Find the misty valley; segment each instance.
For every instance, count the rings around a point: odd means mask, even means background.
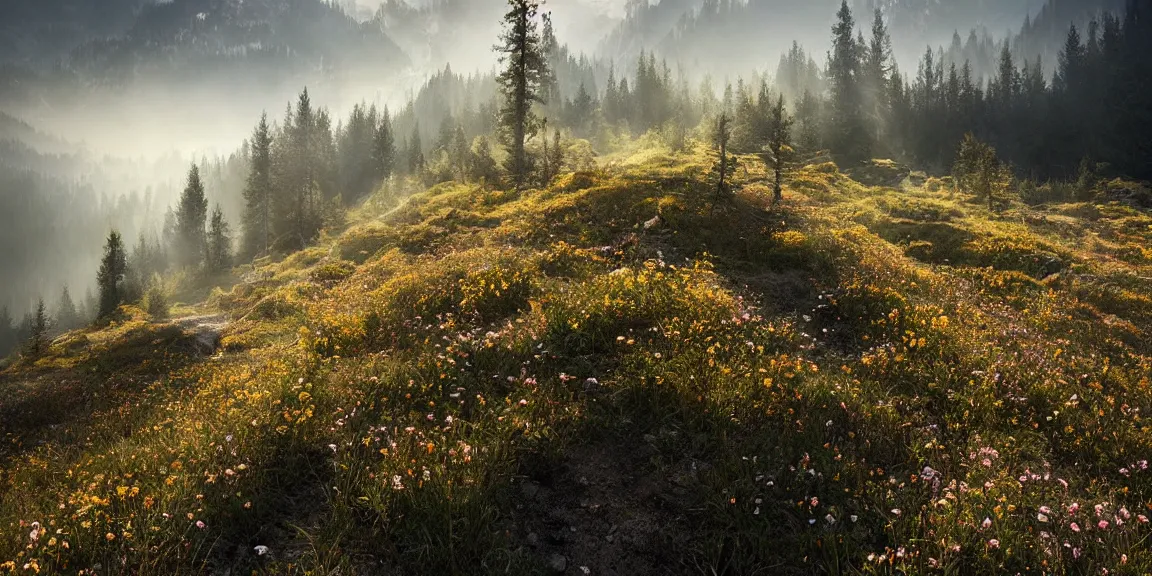
[[[8,0],[0,4],[0,574],[383,574],[743,575],[748,574],[1152,574],[1152,174],[1152,4],[1140,0]]]

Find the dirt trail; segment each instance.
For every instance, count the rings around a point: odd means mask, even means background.
[[[575,575],[620,576],[638,574],[681,574],[687,571],[680,556],[667,552],[684,550],[689,543],[691,532],[681,502],[684,491],[674,478],[649,470],[646,446],[629,448],[610,442],[600,442],[577,447],[569,451],[560,470],[547,479],[524,481],[519,488],[520,502],[515,513],[519,535],[555,574]]]

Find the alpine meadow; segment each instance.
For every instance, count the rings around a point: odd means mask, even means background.
[[[1137,0],[7,0],[0,2],[0,576],[701,575],[1152,575],[1152,1]]]

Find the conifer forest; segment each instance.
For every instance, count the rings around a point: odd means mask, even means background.
[[[1139,0],[7,0],[0,2],[0,576],[15,575],[889,575],[1152,575],[1152,2]]]

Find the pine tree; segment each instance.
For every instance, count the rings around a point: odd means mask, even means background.
[[[97,277],[97,283],[99,290],[99,295],[97,319],[105,318],[114,313],[123,301],[121,289],[127,266],[127,260],[124,246],[119,233],[113,230],[109,235],[105,247],[104,254]]]
[[[379,125],[376,130],[373,142],[373,159],[377,177],[383,181],[391,177],[395,168],[395,161],[397,154],[389,110],[385,108]]]
[[[79,326],[81,322],[74,302],[70,294],[69,288],[66,284],[62,290],[56,313],[57,327],[62,331],[69,331]],[[0,329],[3,329],[2,323]]]
[[[158,275],[152,278],[145,295],[146,311],[156,321],[168,319],[170,309],[166,294],[164,290],[162,281]]]
[[[728,148],[732,135],[731,120],[727,112],[722,112],[716,121],[713,136],[713,143],[717,148],[719,155],[719,161],[715,168],[718,175],[718,180],[715,197],[711,210],[714,210],[719,201],[727,196],[727,178],[732,168],[732,162],[729,161]]]
[[[995,200],[1002,199],[1011,186],[1011,173],[999,160],[993,147],[976,139],[972,134],[968,132],[961,143],[953,170],[955,180],[960,189],[987,201],[989,210],[993,212]]]
[[[585,84],[581,81],[576,95],[571,102],[568,108],[567,121],[576,135],[580,138],[588,135],[590,126],[595,112],[596,105],[592,97],[587,90]]]
[[[48,333],[49,329],[49,320],[42,297],[38,302],[32,321],[28,338],[25,344],[25,354],[33,360],[41,357],[46,353],[49,345]]]
[[[515,187],[519,190],[529,179],[531,165],[525,146],[526,140],[535,135],[538,121],[532,109],[534,103],[545,103],[544,83],[549,81],[550,75],[538,32],[536,19],[539,12],[540,3],[534,0],[508,0],[509,10],[504,18],[504,29],[497,50],[502,54],[501,59],[504,69],[497,78],[503,97],[503,103],[500,113],[500,123],[502,140],[509,152],[507,168]]]
[[[863,107],[861,87],[861,48],[854,36],[855,23],[847,0],[843,0],[837,16],[838,22],[833,28],[833,49],[829,56],[828,73],[831,84],[832,105],[829,130],[829,144],[834,152],[852,161],[867,159],[871,148],[863,117]]]
[[[189,172],[187,183],[180,200],[176,214],[177,222],[176,227],[179,263],[186,267],[199,267],[204,261],[207,249],[206,242],[205,229],[208,207],[208,203],[200,176],[200,169],[193,164]]]
[[[561,138],[561,133],[559,129],[554,130],[551,152],[551,157],[549,160],[553,179],[563,171],[565,158],[565,152]]]
[[[793,122],[786,109],[783,95],[780,95],[770,112],[770,130],[767,143],[768,153],[768,164],[772,168],[774,177],[773,184],[774,202],[779,203],[782,199],[782,191],[783,177],[792,153],[791,142],[791,130]]]
[[[408,156],[408,166],[410,173],[418,175],[423,170],[425,163],[425,158],[422,145],[419,124],[417,123],[414,127],[409,143]]]
[[[799,142],[805,149],[812,150],[820,149],[821,144],[821,134],[820,127],[822,123],[820,100],[810,91],[805,91],[797,109],[797,121],[799,125]]]
[[[449,153],[451,163],[454,171],[460,180],[465,180],[468,176],[469,148],[467,137],[465,132],[463,126],[458,124],[455,128]]]
[[[275,200],[272,179],[272,139],[267,121],[267,114],[263,114],[259,123],[255,129],[251,142],[251,166],[244,191],[245,209],[243,221],[243,230],[244,234],[243,249],[244,254],[250,257],[270,251],[273,241],[273,212]]]
[[[881,10],[876,8],[872,30],[872,37],[868,47],[864,65],[864,80],[865,97],[869,120],[873,127],[873,138],[878,143],[885,142],[891,120],[888,86],[892,67],[892,43]]]
[[[499,185],[499,173],[496,161],[492,155],[491,147],[488,137],[481,136],[476,139],[473,150],[470,157],[470,174],[472,179],[487,185]]]
[[[207,240],[207,266],[209,273],[216,274],[226,271],[231,267],[232,260],[231,237],[230,228],[219,205],[213,209],[210,221],[210,229]]]

